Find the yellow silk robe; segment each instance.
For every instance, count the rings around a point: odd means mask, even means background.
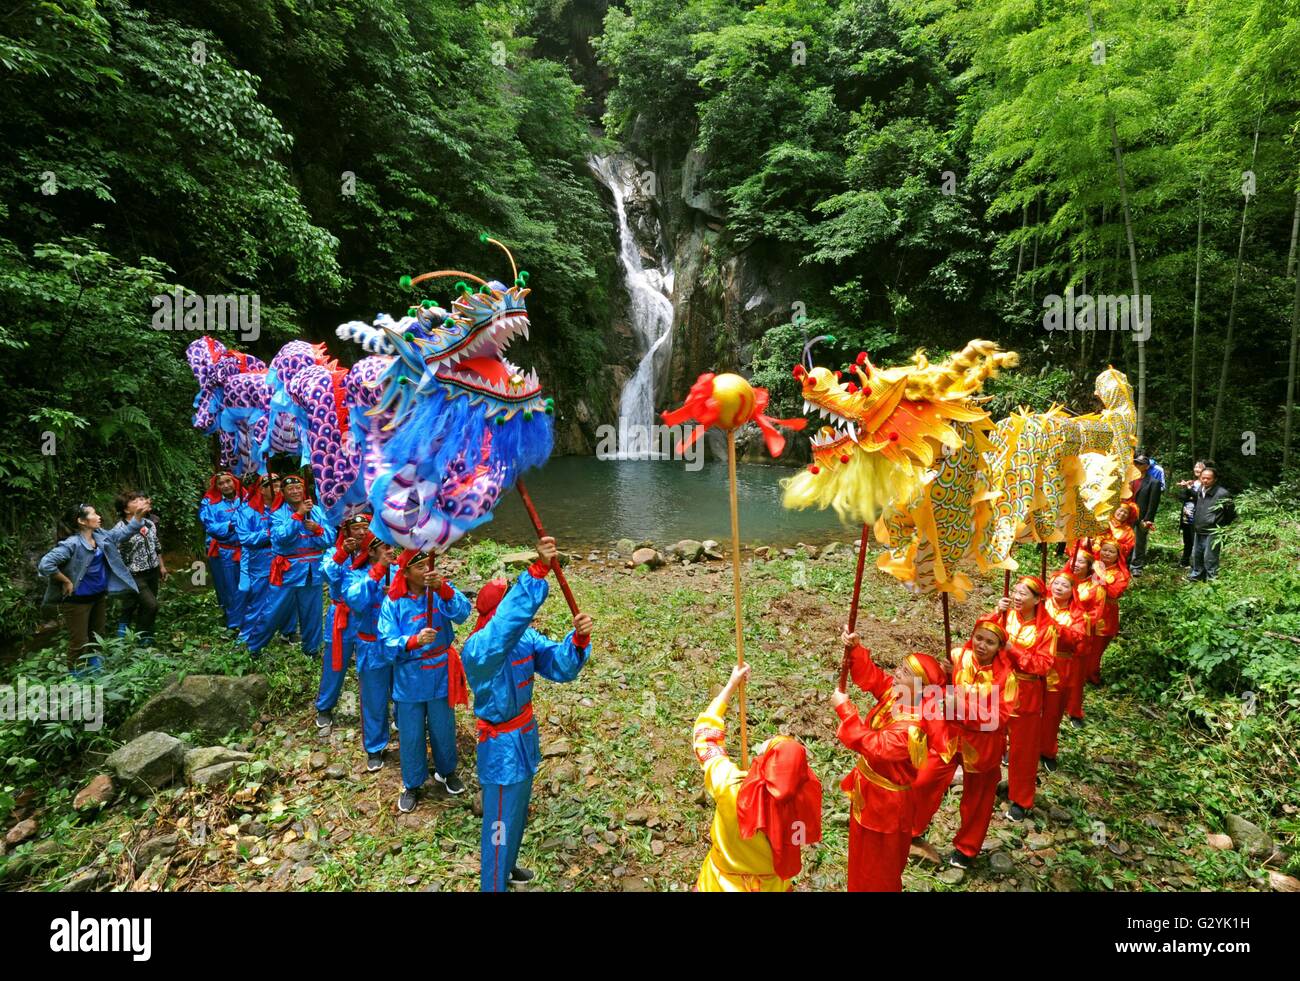
[[[719,697],[697,718],[693,735],[694,752],[703,769],[706,788],[716,804],[710,831],[712,847],[700,870],[695,887],[700,892],[783,892],[792,890],[792,880],[784,880],[774,872],[771,846],[762,830],[747,840],[741,837],[737,817],[737,795],[747,772],[742,770],[727,756],[724,745],[726,730],[725,717],[726,705]]]

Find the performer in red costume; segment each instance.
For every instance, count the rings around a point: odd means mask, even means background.
[[[1135,526],[1140,513],[1138,506],[1134,501],[1123,501],[1115,510],[1110,521],[1109,537],[1115,540],[1126,563],[1129,559],[1136,545],[1136,539]]]
[[[1075,600],[1090,618],[1091,630],[1085,644],[1076,654],[1074,666],[1067,695],[1067,712],[1074,727],[1079,728],[1084,724],[1083,700],[1086,676],[1090,669],[1099,640],[1097,634],[1101,626],[1105,601],[1105,590],[1093,580],[1093,556],[1088,549],[1076,545],[1071,561],[1062,571],[1071,573],[1075,582]]]
[[[1035,576],[1024,576],[1014,586],[1009,597],[999,598],[997,609],[1006,615],[1007,651],[1017,682],[1016,697],[1008,723],[1008,795],[1010,804],[1005,816],[1015,822],[1022,821],[1034,805],[1042,726],[1044,681],[1054,662],[1057,629],[1042,602],[1046,589],[1041,579]]]
[[[960,823],[948,864],[968,869],[982,847],[995,805],[997,785],[1001,776],[1001,759],[1006,747],[1008,713],[1015,698],[1017,681],[1005,648],[1007,637],[1002,614],[987,614],[978,620],[967,643],[951,651],[951,692],[947,728],[947,744],[942,750],[933,746],[914,783],[915,809],[913,824],[914,839],[921,839],[939,807],[960,762],[963,772],[960,808]]]
[[[1049,597],[1044,605],[1057,630],[1057,643],[1053,667],[1047,676],[1044,698],[1040,756],[1049,773],[1057,770],[1059,728],[1084,658],[1091,647],[1093,632],[1093,619],[1089,609],[1076,599],[1075,590],[1077,582],[1073,572],[1063,570],[1051,580]]]
[[[852,681],[875,697],[877,703],[863,719],[845,692],[835,689],[831,701],[841,721],[837,734],[842,743],[860,755],[857,766],[840,784],[851,798],[848,859],[848,891],[900,891],[911,840],[914,811],[913,783],[928,753],[928,726],[921,709],[921,685],[943,685],[944,673],[933,657],[922,653],[910,654],[889,673],[874,664],[869,650],[859,644],[857,634],[846,631],[840,636],[849,656]]]
[[[1086,678],[1089,683],[1100,685],[1100,664],[1104,652],[1119,631],[1119,598],[1130,585],[1131,577],[1122,545],[1109,536],[1104,536],[1098,540],[1094,549],[1093,580],[1106,596],[1097,633],[1097,639],[1090,656]]]

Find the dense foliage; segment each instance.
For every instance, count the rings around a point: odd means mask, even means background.
[[[1138,4],[1084,0],[1050,3],[1015,0],[771,0],[630,0],[609,10],[595,46],[612,79],[604,116],[611,132],[648,156],[680,161],[692,149],[706,158],[699,185],[722,205],[731,249],[775,252],[809,284],[809,331],[834,333],[842,356],[882,338],[897,338],[886,354],[900,356],[919,345],[950,350],[974,335],[990,336],[1026,355],[1021,373],[1055,379],[1046,395],[1086,408],[1093,375],[1112,361],[1140,388],[1145,442],[1170,461],[1215,453],[1233,483],[1271,482],[1280,475],[1294,322],[1298,152],[1300,7],[1294,0],[1197,0]],[[1078,294],[1151,296],[1150,322],[1130,331],[1047,331],[1043,298],[1071,288]],[[759,360],[788,365],[797,357],[805,331],[767,337]]]
[[[210,447],[188,427],[194,385],[181,354],[196,332],[153,330],[151,297],[178,287],[200,294],[254,294],[260,296],[260,337],[228,340],[268,359],[290,337],[331,340],[335,324],[410,304],[396,285],[399,274],[453,265],[509,278],[500,254],[477,241],[483,229],[508,242],[535,289],[530,305],[538,321],[551,326],[540,341],[556,392],[581,394],[602,358],[602,334],[587,325],[607,323],[611,230],[585,161],[590,141],[581,92],[558,63],[531,57],[519,11],[509,5],[428,0],[218,2],[199,6],[165,0],[51,0],[17,6],[0,26],[0,133],[7,150],[0,172],[0,526],[48,541],[56,508],[91,499],[106,511],[108,494],[127,484],[147,485],[173,530],[188,518]]]

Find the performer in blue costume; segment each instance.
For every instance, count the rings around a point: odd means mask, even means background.
[[[379,636],[385,661],[394,665],[393,692],[399,735],[403,790],[397,806],[402,813],[414,810],[428,774],[427,732],[435,763],[434,778],[451,794],[464,793],[464,785],[457,775],[454,705],[468,703],[464,671],[453,643],[455,624],[464,623],[470,612],[469,600],[433,570],[433,554],[408,548],[399,557],[393,582],[380,610]]]
[[[478,733],[477,770],[484,798],[481,838],[481,891],[505,892],[509,883],[521,884],[530,881],[535,874],[516,865],[530,801],[533,779],[540,762],[539,737],[532,704],[534,674],[560,683],[574,680],[589,658],[592,618],[583,612],[573,617],[573,630],[560,642],[550,640],[529,626],[550,591],[546,576],[557,549],[553,538],[543,537],[538,546],[539,559],[519,576],[511,588],[503,578],[486,583],[476,598],[477,624],[464,644],[463,659],[467,679],[473,691]]]
[[[238,631],[241,626],[243,610],[243,596],[239,590],[239,566],[241,551],[236,526],[237,513],[241,505],[241,486],[231,471],[221,470],[213,475],[199,505],[199,519],[206,533],[206,552],[209,570],[218,601],[222,608],[227,628]]]
[[[319,730],[333,725],[332,712],[339,699],[356,643],[356,629],[346,597],[362,541],[368,533],[369,515],[358,514],[344,520],[334,553],[326,555],[321,561],[320,570],[328,586],[330,609],[325,621],[327,638],[326,655],[322,660],[321,677],[315,706],[317,711],[316,724]],[[360,561],[363,565],[367,556],[361,551]]]
[[[236,513],[236,530],[241,549],[238,586],[243,598],[243,614],[239,636],[240,642],[246,645],[254,628],[263,614],[266,602],[271,555],[270,538],[270,507],[278,491],[279,479],[275,474],[262,475],[245,474],[243,499]]]
[[[259,654],[266,646],[275,632],[287,624],[296,611],[304,653],[319,657],[322,645],[322,578],[319,568],[320,558],[334,536],[323,509],[306,497],[304,480],[296,475],[288,475],[282,479],[282,496],[272,502],[271,531],[272,555],[269,578],[270,583],[265,615],[252,632],[249,643],[250,654]]]
[[[358,554],[368,558],[368,565],[359,566],[352,577],[345,595],[356,630],[356,661],[360,698],[363,745],[367,754],[367,770],[372,773],[383,768],[383,753],[389,742],[389,708],[393,687],[393,663],[384,659],[378,634],[378,625],[382,603],[391,584],[392,547],[367,530]]]

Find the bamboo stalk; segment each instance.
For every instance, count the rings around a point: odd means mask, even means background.
[[[740,560],[735,441],[735,430],[727,430],[729,499],[732,539],[733,583],[736,649],[738,667],[745,664],[744,654]],[[747,685],[742,681],[738,690],[738,704],[741,740],[741,769],[748,769],[747,722],[745,690]]]

